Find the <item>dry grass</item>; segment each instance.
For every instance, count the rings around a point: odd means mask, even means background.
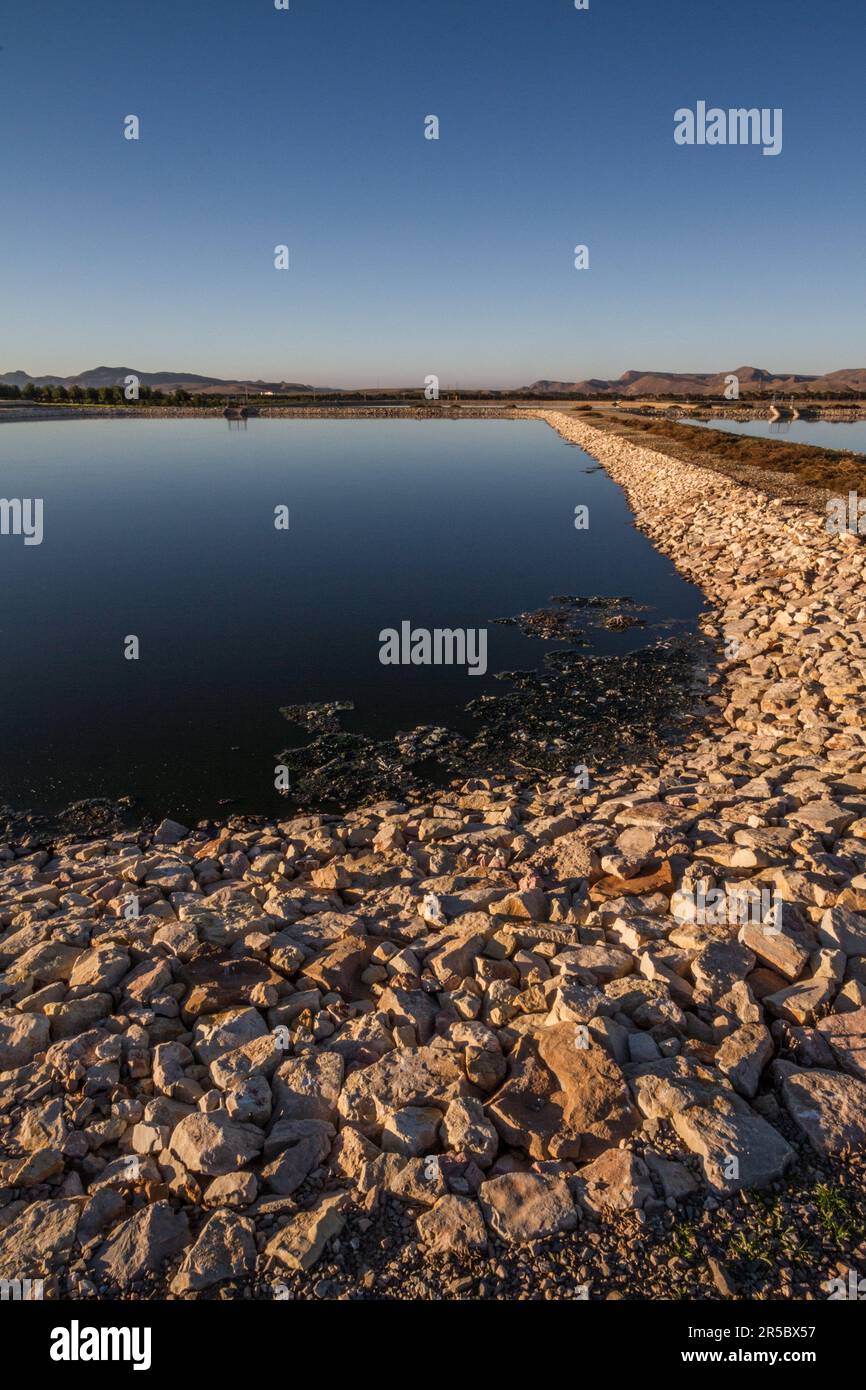
[[[851,489],[866,496],[866,455],[779,440],[772,440],[685,425],[669,419],[645,419],[608,412],[593,410],[581,414],[593,426],[611,431],[631,442],[653,447],[670,456],[695,465],[710,468],[738,481],[759,487],[771,494],[806,503],[823,512],[827,496],[845,494]]]

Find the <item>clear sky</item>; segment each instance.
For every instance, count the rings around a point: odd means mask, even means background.
[[[432,372],[446,385],[519,385],[533,380],[615,376],[629,368],[710,371],[751,364],[778,371],[815,372],[865,365],[866,111],[864,0],[591,0],[588,12],[568,0],[293,0],[285,13],[268,0],[6,1],[0,39],[0,121],[5,159],[0,238],[0,371],[70,374],[101,364],[341,385],[419,383]],[[766,158],[758,147],[679,147],[673,142],[674,111],[702,100],[717,106],[783,108],[782,154]],[[127,114],[141,117],[139,142],[122,137]],[[274,270],[274,246],[290,246],[290,270]],[[590,269],[574,270],[573,247],[590,246]],[[440,140],[424,139],[424,117],[440,120]]]

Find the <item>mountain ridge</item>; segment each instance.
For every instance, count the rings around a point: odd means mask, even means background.
[[[504,394],[536,396],[566,394],[606,395],[619,397],[662,396],[723,396],[729,376],[737,376],[740,396],[764,390],[786,395],[830,392],[866,394],[866,367],[846,368],[822,374],[773,373],[761,367],[743,366],[722,372],[694,373],[629,369],[616,379],[592,378],[571,382],[543,378],[516,388],[499,388]],[[49,374],[33,376],[21,369],[0,374],[0,386],[56,386],[90,388],[123,385],[126,377],[134,374],[142,385],[167,392],[187,388],[201,394],[239,393],[244,390],[275,393],[352,394],[375,388],[343,388],[282,381],[268,381],[238,378],[228,379],[194,373],[170,371],[143,372],[133,368],[100,366],[67,377]],[[382,392],[420,390],[420,384],[409,386],[381,388]],[[492,388],[483,388],[477,394],[488,394]]]

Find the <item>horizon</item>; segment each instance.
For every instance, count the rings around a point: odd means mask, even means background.
[[[850,366],[837,367],[818,372],[788,371],[756,366],[754,362],[744,362],[734,366],[726,366],[710,371],[658,367],[646,368],[627,368],[613,377],[603,378],[596,372],[570,382],[563,378],[536,376],[522,383],[492,384],[481,387],[466,386],[459,389],[503,392],[524,390],[541,382],[571,385],[581,384],[593,380],[614,384],[634,376],[706,377],[721,376],[728,372],[756,371],[769,374],[773,379],[786,380],[798,377],[805,381],[814,381],[830,375],[848,372],[866,372],[866,367]],[[345,392],[363,390],[388,389],[405,391],[422,389],[423,383],[403,381],[377,382],[366,381],[352,387],[329,381],[325,383],[310,380],[269,377],[250,378],[235,374],[218,379],[224,385],[282,385],[305,386],[315,390]],[[184,376],[197,378],[206,383],[213,379],[213,374],[192,371],[188,366],[177,370],[136,368],[129,364],[111,365],[101,363],[95,366],[61,375],[66,382],[100,372],[122,373],[139,371],[142,375],[163,377],[167,380],[179,380]],[[44,378],[61,377],[60,373],[46,371],[29,373],[25,368],[15,368],[5,371],[0,370],[0,382],[13,375],[23,374],[36,383]],[[456,389],[457,384],[442,381],[442,389]]]
[[[860,14],[852,0],[801,14],[774,0],[759,11],[737,0],[721,14],[698,13],[686,0],[628,11],[598,4],[581,13],[565,0],[532,12],[519,0],[471,9],[447,0],[430,10],[383,0],[361,13],[349,0],[279,11],[270,4],[240,16],[227,0],[193,0],[180,15],[161,0],[150,8],[148,30],[118,25],[115,8],[100,0],[81,14],[59,6],[9,16],[0,57],[5,78],[0,108],[16,151],[17,199],[0,233],[4,262],[16,269],[5,295],[3,353],[34,375],[75,376],[84,360],[131,362],[141,372],[163,371],[167,355],[196,373],[228,380],[310,382],[359,389],[380,381],[421,383],[428,373],[469,390],[622,376],[621,360],[686,363],[647,371],[714,374],[722,363],[789,361],[786,375],[822,375],[861,360],[860,143],[865,111],[857,47],[844,41]],[[784,141],[773,159],[757,148],[677,145],[675,113],[702,103],[784,112]],[[44,157],[59,135],[72,152],[46,175]],[[140,119],[139,140],[124,139],[124,121],[133,113]],[[275,247],[288,246],[289,269],[275,270]],[[589,268],[574,269],[576,246],[589,247]],[[425,120],[439,117],[439,140],[425,139]]]

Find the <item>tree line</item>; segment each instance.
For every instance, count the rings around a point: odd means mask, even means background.
[[[211,395],[193,394],[181,388],[168,393],[146,385],[139,386],[139,400],[127,400],[121,385],[83,387],[75,384],[69,387],[62,385],[38,385],[29,381],[23,388],[15,384],[0,383],[0,399],[47,403],[125,405],[134,406],[144,404],[174,406],[180,405],[213,406],[224,404],[223,398]]]

